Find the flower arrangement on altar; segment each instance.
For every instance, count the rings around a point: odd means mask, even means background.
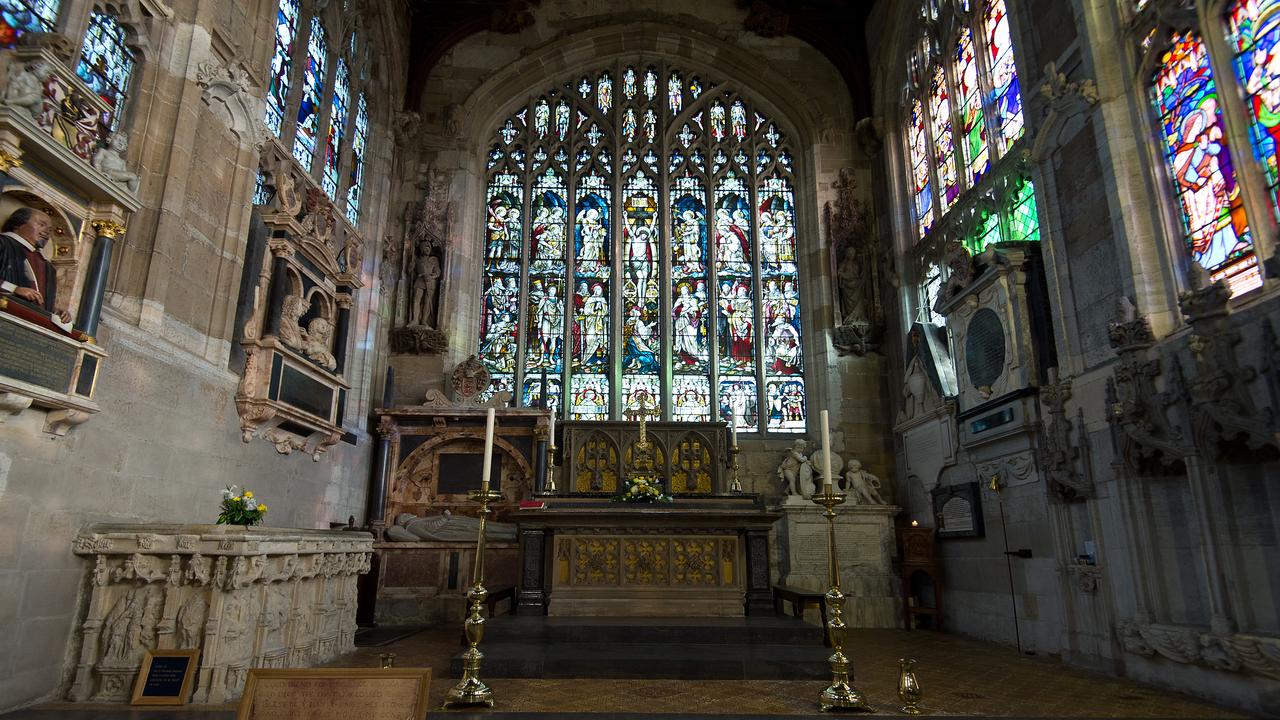
[[[237,485],[226,486],[222,493],[222,498],[217,524],[251,526],[260,523],[268,510],[267,506],[260,498],[256,498],[253,492],[247,489],[241,491]]]
[[[673,497],[665,493],[660,483],[654,478],[640,476],[627,479],[622,493],[611,499],[616,502],[646,503],[667,502],[673,502]]]

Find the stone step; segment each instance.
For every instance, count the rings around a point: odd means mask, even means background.
[[[755,616],[726,618],[704,617],[628,617],[555,617],[518,615],[493,617],[486,624],[485,639],[497,642],[585,643],[669,644],[763,644],[821,646],[823,639],[823,628],[789,616]]]
[[[578,642],[550,644],[518,642],[482,643],[482,678],[554,678],[732,680],[820,680],[831,676],[826,660],[830,652],[819,642],[807,646],[758,644],[674,644],[590,643]],[[451,663],[451,677],[460,677],[462,672],[461,652]]]

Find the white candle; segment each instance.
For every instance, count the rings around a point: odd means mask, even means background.
[[[736,419],[736,415],[731,416],[731,428],[732,448],[738,448],[737,436]]]
[[[549,416],[549,429],[548,433],[549,439],[549,447],[555,447],[555,412],[553,409]]]
[[[495,409],[491,407],[487,409],[485,441],[483,463],[481,489],[486,492],[489,490],[493,448],[494,442],[495,418]]]
[[[828,411],[823,409],[820,414],[823,449],[823,464],[824,494],[830,495],[832,492],[832,477],[830,447],[830,437]]]

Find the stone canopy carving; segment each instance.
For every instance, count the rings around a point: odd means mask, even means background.
[[[442,282],[456,206],[449,198],[450,175],[433,167],[424,173],[418,186],[422,193],[421,199],[405,208],[405,233],[401,254],[403,260],[404,282],[397,289],[397,306],[404,308],[400,318],[401,325],[391,331],[391,344],[394,352],[406,354],[430,354],[442,352],[449,344],[446,335],[441,331],[440,304],[443,294]]]
[[[833,333],[833,344],[840,353],[860,355],[877,350],[883,330],[882,313],[879,301],[880,282],[877,246],[867,213],[855,193],[857,187],[856,178],[851,167],[841,171],[839,180],[833,185],[837,193],[835,203],[825,205],[824,212],[832,256],[831,261],[836,284],[837,321]]]

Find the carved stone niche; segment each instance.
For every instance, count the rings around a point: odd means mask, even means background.
[[[261,268],[245,268],[259,277],[241,341],[247,360],[236,398],[243,440],[248,443],[256,436],[270,441],[282,455],[305,449],[315,460],[341,438],[348,385],[345,365],[352,296],[361,283],[358,273],[363,241],[325,194],[300,172],[281,146],[273,141],[263,149],[265,183],[271,200],[259,208],[270,235]]]
[[[88,526],[75,540],[74,552],[85,559],[86,592],[80,607],[67,670],[72,679],[67,699],[77,702],[123,702],[128,698],[146,651],[187,648],[201,651],[191,697],[181,699],[202,704],[223,704],[240,697],[250,668],[295,668],[319,665],[355,649],[356,611],[356,576],[369,572],[373,538],[368,533],[358,532],[209,525],[134,525],[112,524]]]

